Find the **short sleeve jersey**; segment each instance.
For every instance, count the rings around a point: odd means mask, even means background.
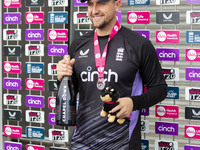
[[[107,121],[107,117],[101,117],[100,113],[102,109],[103,103],[100,98],[100,92],[97,88],[98,73],[96,67],[94,53],[94,32],[91,32],[73,41],[70,50],[70,56],[76,60],[74,65],[72,78],[76,89],[79,91],[80,98],[79,99],[79,106],[77,116],[77,123],[75,131],[72,138],[71,149],[92,150],[124,150],[133,148],[137,150],[141,150],[140,138],[141,140],[140,117],[140,110],[143,104],[140,104],[140,108],[138,102],[134,104],[134,110],[129,121],[127,118],[124,124],[119,125],[115,120],[114,124]],[[110,42],[109,41],[104,74],[104,78],[106,81],[106,86],[112,86],[120,93],[120,97],[128,97],[140,95],[143,93],[143,84],[150,86],[164,85],[166,84],[162,73],[160,64],[158,60],[157,55],[153,46],[150,41],[143,37],[141,35],[122,26],[119,31]],[[151,100],[146,103],[151,103]]]

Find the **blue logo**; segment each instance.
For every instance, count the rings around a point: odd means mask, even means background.
[[[141,146],[142,150],[149,150],[149,141],[147,140],[141,140]]]
[[[136,5],[150,5],[150,0],[128,0],[128,4],[129,6]]]
[[[189,43],[200,43],[200,31],[186,31],[186,42]]]
[[[26,134],[27,138],[42,139],[44,139],[44,128],[34,127],[28,127],[27,125],[26,130]]]
[[[179,99],[179,87],[168,87],[167,90],[167,94],[166,99]]]
[[[48,22],[51,23],[55,24],[58,23],[62,23],[67,24],[68,22],[68,12],[49,12],[48,15]]]
[[[25,72],[28,74],[44,74],[44,63],[28,63],[28,61],[25,65]]]

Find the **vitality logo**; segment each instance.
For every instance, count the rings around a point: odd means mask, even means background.
[[[21,106],[21,95],[19,94],[4,94],[4,105],[15,106]]]
[[[74,22],[73,20],[74,24],[92,24],[91,20],[90,20],[87,12],[74,12]]]
[[[44,123],[44,112],[42,111],[38,111],[26,110],[26,121],[29,122],[40,123]]]
[[[21,39],[21,29],[3,29],[3,40],[14,41],[20,41]]]
[[[68,130],[63,130],[53,129],[49,129],[49,140],[52,141],[64,142],[68,142]]]
[[[130,24],[149,24],[150,22],[150,12],[127,12],[127,23]]]
[[[12,8],[21,7],[21,0],[3,0],[3,7],[8,8]]]

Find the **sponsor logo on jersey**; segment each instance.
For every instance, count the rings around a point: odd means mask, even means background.
[[[179,14],[179,12],[156,12],[156,23],[159,24],[179,24],[180,20],[179,17],[180,19]]]
[[[185,107],[185,119],[198,120],[200,120],[200,108],[198,107]]]
[[[3,40],[13,41],[17,41],[21,40],[21,29],[3,29]]]
[[[37,127],[27,126],[26,129],[26,137],[29,138],[40,139],[44,139],[44,128]]]
[[[27,146],[26,144],[26,150],[45,150],[45,147],[44,146],[32,145],[28,144]]]
[[[162,68],[162,70],[165,80],[172,81],[179,81],[179,68]]]
[[[63,23],[67,24],[68,22],[68,12],[48,12],[48,22],[51,23],[55,24],[58,23]]]
[[[26,120],[27,122],[40,123],[44,123],[44,112],[42,111],[38,111],[26,110]]]
[[[167,87],[167,94],[166,99],[179,99],[179,87]]]
[[[186,49],[186,61],[200,61],[200,49]]]
[[[6,24],[20,24],[21,22],[21,13],[3,13],[3,23]]]
[[[52,92],[55,91],[59,90],[58,89],[57,82],[56,80],[49,80],[48,83],[48,90]]]
[[[40,96],[26,95],[25,99],[26,103],[26,106],[29,107],[35,107],[44,108],[44,96]]]
[[[200,126],[198,126],[186,125],[185,128],[185,138],[191,138],[196,139],[200,139],[200,133],[199,135],[200,131]]]
[[[148,30],[133,30],[136,32],[140,34],[144,37],[148,39],[150,39],[150,31]]]
[[[28,24],[43,24],[44,22],[44,12],[26,12],[25,15],[25,23]]]
[[[80,54],[78,58],[88,58],[88,54],[90,50],[91,49],[88,49],[84,50],[80,50]]]
[[[3,0],[3,7],[9,8],[14,7],[21,7],[21,0]]]
[[[44,39],[44,29],[26,29],[25,32],[25,36],[26,34],[25,40],[30,41],[43,41]]]
[[[29,74],[44,74],[44,63],[36,63],[32,62],[34,63],[26,62],[25,65],[25,72]]]
[[[179,5],[180,4],[180,0],[156,0],[156,5]]]
[[[25,78],[26,89],[29,90],[36,90],[43,91],[44,89],[44,79],[35,79],[27,78],[26,80]]]
[[[48,0],[48,6],[51,7],[55,7],[68,6],[68,0]]]
[[[186,23],[189,24],[200,24],[200,11],[187,11],[186,14]]]
[[[3,46],[3,55],[7,57],[20,57],[21,55],[21,46],[16,46],[18,45],[14,46]]]
[[[117,50],[116,57],[116,61],[123,61],[124,51],[125,49],[121,47],[122,48],[118,48]]]
[[[48,40],[51,41],[68,41],[68,30],[66,29],[54,29],[56,30],[52,29],[49,29],[48,32]]]
[[[55,113],[49,113],[48,117],[48,121],[49,125],[55,125]]]
[[[186,0],[186,3],[189,4],[200,4],[200,0]]]
[[[141,111],[141,115],[145,116],[149,116],[149,108],[143,108]]]
[[[179,118],[179,107],[177,106],[161,105],[156,105],[155,113],[156,117],[169,118]]]
[[[179,43],[179,31],[174,31],[176,30],[172,31],[160,30],[158,31],[156,31],[156,42],[159,43]]]
[[[200,146],[187,145],[185,145],[184,148],[184,150],[199,150],[200,148]]]
[[[95,78],[97,81],[98,77],[98,72],[96,71],[92,71],[92,67],[90,66],[88,66],[86,70],[88,71],[82,71],[80,75],[82,82],[93,82]],[[104,76],[105,76],[104,78],[105,82],[109,82],[111,81],[111,77],[113,81],[117,83],[118,81],[118,74],[112,70],[110,68],[108,71],[104,71]]]
[[[4,87],[2,88],[7,89],[12,89],[17,90],[21,90],[21,79],[19,78],[5,78],[3,79]]]
[[[12,137],[21,138],[21,137],[22,131],[21,133],[22,127],[20,126],[14,126],[8,125],[4,125],[4,136]]]
[[[136,5],[150,5],[150,0],[128,0],[128,4],[129,6]]]
[[[200,43],[200,31],[186,31],[186,42],[189,43]]]
[[[149,133],[149,121],[147,120],[141,120],[141,133]]]
[[[87,6],[87,1],[83,3],[82,4],[81,0],[74,0],[74,6]]]
[[[22,150],[22,143],[11,142],[9,141],[5,141],[4,144],[4,150]]]
[[[25,44],[25,55],[28,56],[44,56],[44,44]]]
[[[176,141],[168,141],[160,140],[156,140],[155,143],[155,150],[178,150],[178,142]]]
[[[68,142],[68,130],[64,130],[54,129],[49,129],[49,140],[51,141],[64,142]]]
[[[53,76],[57,75],[57,69],[56,71],[57,65],[57,63],[48,63],[48,75],[55,75]]]
[[[200,69],[198,68],[186,68],[186,80],[188,80],[199,81],[200,77]]]
[[[21,73],[21,62],[3,62],[3,72],[6,73],[19,73],[17,74]]]
[[[4,109],[4,118],[5,120],[16,121],[21,121],[22,117],[22,113],[21,110],[8,109]]]
[[[160,122],[155,122],[155,133],[157,134],[161,134],[172,135],[177,136],[178,134],[178,124],[176,123]]]
[[[185,90],[185,99],[188,100],[196,101],[200,101],[200,88],[196,87],[186,87]]]
[[[35,6],[41,6],[39,7],[44,6],[44,0],[26,0],[26,6],[31,7],[35,7],[33,6],[37,7]]]
[[[19,94],[4,94],[4,105],[15,106],[21,106],[21,95]]]
[[[147,12],[127,12],[127,23],[130,24],[149,24],[150,22],[150,12],[149,11]]]
[[[48,97],[48,108],[51,109],[55,109],[56,105],[56,97]]]
[[[159,60],[170,61],[179,61],[179,49],[170,49],[162,48],[158,48],[156,49]]]
[[[87,12],[74,12],[74,21],[73,19],[74,24],[92,24],[91,20],[90,20]]]

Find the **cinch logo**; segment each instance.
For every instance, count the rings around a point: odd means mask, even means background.
[[[5,16],[5,20],[8,22],[18,22],[19,20],[20,19],[16,16],[13,16],[13,17],[9,15],[6,17]]]
[[[17,82],[11,82],[10,79],[7,83],[6,81],[6,86],[11,87],[18,87],[19,86]]]
[[[8,146],[6,146],[6,150],[22,150],[17,147],[14,147],[10,145]]]
[[[82,80],[82,82],[93,82],[94,80],[95,79],[93,78],[98,79],[98,72],[96,71],[91,72],[92,68],[90,67],[87,68],[88,71],[82,71],[80,75],[80,76]],[[105,79],[105,83],[106,81],[109,82],[111,81],[111,77],[117,84],[118,80],[118,75],[115,71],[114,73],[110,68],[108,71],[104,71]]]
[[[171,53],[167,53],[164,51],[162,51],[159,55],[159,57],[164,58],[176,58],[176,54],[172,52]]]
[[[49,44],[48,47],[48,55],[58,56],[62,56],[66,54],[67,54],[67,50],[68,46],[67,45],[63,45]]]
[[[158,129],[159,131],[170,132],[175,132],[175,129],[173,127],[169,127],[159,126]]]
[[[35,33],[32,32],[28,33],[28,37],[31,38],[41,38],[43,36],[39,33]]]
[[[199,81],[200,75],[200,69],[198,68],[186,68],[186,80],[192,80]]]

